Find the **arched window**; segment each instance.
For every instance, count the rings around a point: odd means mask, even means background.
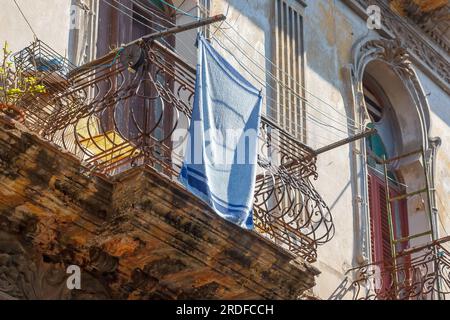
[[[386,184],[388,184],[391,199],[406,192],[393,166],[388,168],[387,180],[384,174],[384,167],[379,160],[395,157],[400,142],[395,134],[398,125],[390,104],[379,85],[367,75],[364,80],[364,96],[368,112],[372,122],[369,127],[376,128],[378,133],[366,138],[366,149],[368,169],[368,179],[370,222],[371,248],[372,261],[377,262],[386,270],[392,267],[392,258],[391,235],[388,217],[388,198]],[[408,226],[407,203],[406,199],[391,201],[394,238],[398,240],[408,235]],[[386,290],[391,280],[389,275],[384,276],[383,286]],[[406,247],[402,242],[396,244],[396,251],[399,252]]]

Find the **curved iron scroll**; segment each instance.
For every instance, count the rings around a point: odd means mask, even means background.
[[[347,276],[331,296],[330,300],[352,299],[353,300],[415,300],[448,299],[450,296],[450,254],[438,240],[437,242],[423,247],[422,249],[413,253],[399,256],[395,267],[392,260],[389,264],[379,262],[366,265],[348,270],[346,274]]]
[[[145,58],[137,64],[135,58],[128,64],[126,56],[98,62],[97,66],[70,71],[67,87],[44,100],[37,98],[40,104],[45,104],[44,113],[37,116],[32,103],[24,104],[27,113],[26,126],[81,158],[90,170],[110,176],[137,165],[147,165],[172,178],[178,175],[183,158],[187,138],[194,93],[195,70],[171,51],[156,41],[143,47],[133,48],[143,52]],[[310,181],[317,178],[316,161],[313,151],[263,116],[261,123],[257,176],[254,209],[255,224],[258,232],[283,247],[311,262],[316,260],[317,246],[330,240],[334,234],[334,227],[330,211]],[[139,56],[140,52],[134,52],[133,56]]]

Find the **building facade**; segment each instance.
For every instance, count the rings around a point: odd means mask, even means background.
[[[104,298],[135,299],[219,298],[241,299],[449,299],[450,287],[450,155],[450,3],[446,0],[164,0],[67,0],[39,1],[17,0],[18,7],[12,0],[0,13],[0,40],[9,42],[15,67],[32,76],[46,88],[44,94],[22,94],[15,109],[2,102],[0,142],[0,299],[55,298],[59,299]],[[176,180],[183,157],[193,98],[196,66],[196,38],[199,31],[252,84],[262,90],[263,103],[254,207],[255,231],[246,231],[215,216],[208,206],[185,190]],[[227,18],[179,32],[178,27],[222,14]],[[70,266],[81,272],[80,288],[69,288]],[[174,31],[161,37],[163,30]]]

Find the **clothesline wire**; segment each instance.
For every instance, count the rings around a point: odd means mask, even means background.
[[[337,108],[311,92],[302,84],[300,83],[289,74],[285,71],[280,69],[275,63],[264,54],[262,53],[253,45],[246,38],[245,39],[237,29],[226,20],[223,22],[228,25],[229,29],[233,30],[239,38],[243,40],[246,44],[269,63],[276,69],[281,72],[289,78],[289,80],[296,82],[303,90],[313,97],[332,108],[332,110],[339,114],[347,119],[352,123],[356,123],[356,121],[344,114],[337,110]],[[210,11],[206,8],[200,5],[199,6],[210,15]],[[235,46],[241,50],[245,50],[237,44]],[[226,33],[222,31],[224,34]]]
[[[297,94],[297,98],[304,100],[306,104],[310,105],[312,108],[317,110],[318,112],[327,117],[346,128],[348,124],[343,124],[330,117],[326,114],[315,108],[318,108],[314,106],[308,101],[307,101],[302,97],[298,95]],[[132,0],[133,4],[134,3],[144,10],[148,12],[154,16],[157,16],[156,14],[149,10],[145,7],[139,4]],[[326,125],[327,127],[331,127],[343,133],[347,134],[347,132],[345,132],[331,125]],[[169,23],[173,25],[175,25],[174,23],[167,19],[161,18],[163,17],[158,16],[161,20],[167,21]],[[138,13],[135,14],[137,14],[146,20],[150,22],[153,22],[150,20],[146,17]],[[124,5],[121,5],[133,12],[135,12],[136,11]],[[308,116],[316,122],[319,123],[321,122],[311,116]],[[278,81],[280,85],[287,89],[290,89],[280,82]],[[269,74],[274,78],[276,82],[277,80],[270,72]],[[233,40],[229,39],[231,43],[231,41]],[[257,81],[260,82],[261,84],[261,81]],[[274,89],[273,86],[272,89]]]
[[[347,135],[349,134],[339,129],[334,126],[325,124],[322,122],[311,116],[307,114],[307,117],[318,124],[329,128],[330,127],[335,129]],[[249,70],[245,68],[248,73],[267,89],[267,86],[264,85],[261,80],[250,71]],[[349,125],[347,122],[347,124],[343,124],[340,122],[337,123],[341,125],[347,129]],[[258,65],[252,60],[252,59],[248,59],[251,61],[261,69],[263,69]],[[327,114],[325,114],[319,110],[315,109],[317,111],[323,115],[327,116]],[[274,77],[269,71],[268,73],[274,78],[276,82],[277,81],[276,77]],[[305,100],[305,99],[297,94],[297,97],[303,100]],[[241,48],[234,43],[237,48],[242,52]],[[224,32],[224,35],[228,38],[231,43],[232,41]],[[239,61],[232,53],[231,55],[237,60],[235,61],[239,62]],[[220,39],[215,38],[215,39],[218,43],[220,46],[219,40]],[[311,106],[313,105],[307,101],[305,102]],[[287,87],[283,84],[281,85],[286,88]],[[334,118],[330,119],[336,122]],[[224,45],[220,45],[223,47],[224,47]],[[269,108],[274,109],[269,106]],[[277,122],[274,118],[273,120]],[[300,127],[300,131],[302,130]],[[214,32],[217,32],[217,28],[216,31]],[[265,97],[268,98],[269,100],[269,97]],[[349,119],[348,117],[345,118]],[[316,133],[313,134],[317,135]]]
[[[316,138],[320,136],[323,144],[324,142],[322,141],[326,141],[328,143],[334,142],[334,140],[332,140],[328,137],[321,136],[316,133],[315,132],[312,136],[316,137]],[[319,144],[320,142],[318,140],[310,139]],[[318,122],[317,120],[310,116],[308,116],[316,122]],[[342,137],[336,136],[334,137],[341,139],[342,139]],[[273,117],[271,117],[273,121],[277,122],[276,121]],[[305,130],[311,133],[313,133],[309,130]],[[299,131],[302,132],[302,131],[301,127]],[[304,139],[306,139],[305,136]]]
[[[106,0],[103,0],[104,4],[105,3],[119,12],[127,16],[128,17],[153,31],[157,32],[161,30],[159,30],[137,19],[128,13],[115,6],[111,3]],[[152,23],[154,22],[143,15],[139,13],[125,5],[121,3],[116,0],[112,0],[126,8],[133,13],[134,13],[149,22]],[[195,54],[195,52],[191,49],[189,45],[187,45],[182,41],[180,41],[184,48],[186,48],[191,54]],[[169,48],[173,46],[165,39],[161,37],[161,41],[165,43]],[[170,19],[166,21],[170,22]],[[157,24],[161,26],[163,25]]]
[[[175,24],[171,21],[169,19],[165,19],[161,16],[148,7],[143,5],[137,1],[133,0],[131,0],[132,4],[133,4],[137,6],[147,13],[148,13],[154,17],[165,22],[167,22],[173,26],[175,26]],[[164,25],[157,23],[156,24],[161,27],[165,27]],[[136,13],[137,13],[135,10],[133,11]],[[155,23],[154,21],[151,22]],[[115,0],[114,0],[114,1],[118,2]],[[127,5],[126,7],[128,8]],[[125,6],[124,4],[123,6]],[[142,16],[141,14],[140,16]]]
[[[184,15],[191,17],[195,19],[199,20],[201,17],[193,15],[183,10],[179,7],[177,7],[163,0],[157,0],[160,2],[168,6]]]
[[[247,67],[238,59],[236,58],[234,54],[229,51],[223,43],[216,39],[215,39],[219,46],[220,46],[232,56],[240,66],[250,74],[255,80],[267,90],[268,86],[273,90],[275,90],[275,88],[269,84],[267,84],[256,75],[250,71],[248,71]],[[326,125],[333,128],[340,132],[341,132],[347,135],[349,133],[347,132],[342,130],[333,126],[334,125]],[[274,103],[277,104],[277,102],[266,94],[266,96],[265,94],[266,99],[270,100]],[[329,118],[339,124],[344,125],[334,119],[327,116],[326,114],[322,113],[324,116]],[[269,107],[272,111],[277,112],[277,110],[271,107]],[[312,106],[308,101],[305,101],[305,104]],[[296,97],[300,99],[300,98],[297,94]],[[320,122],[320,120],[318,119],[313,119],[316,120]],[[320,113],[321,113],[319,110],[315,110]],[[348,127],[344,124],[345,128],[347,128]],[[310,118],[314,118],[311,115]],[[306,109],[306,113],[308,112]]]
[[[116,0],[111,0],[125,8],[132,13],[132,14],[130,14],[124,11],[107,0],[103,0],[104,4],[105,3],[119,12],[130,18],[134,21],[144,26],[152,31],[159,32],[157,31],[161,31],[154,27],[153,27],[149,24],[147,24],[133,17],[133,14],[135,14],[139,16],[147,21],[151,23],[153,23],[163,28],[167,28],[167,27],[161,24],[149,19],[135,10],[132,9]],[[168,47],[172,47],[172,46],[165,38],[161,38],[160,41],[161,41],[167,45]],[[182,42],[180,43],[188,50],[190,50],[190,53],[194,53],[194,52],[189,46]],[[150,10],[149,13],[153,13]],[[166,21],[170,22],[170,19]],[[133,0],[131,2],[135,3]]]
[[[333,118],[330,118],[329,115],[319,110],[316,110],[324,116],[341,125],[345,128],[349,127],[348,126],[352,127],[352,125],[347,123],[348,124],[344,124],[340,122]],[[279,85],[280,85],[284,88],[291,91],[293,90],[277,79],[273,74],[268,71],[267,72]],[[313,104],[303,97],[297,94],[296,93],[297,98],[302,99],[307,104],[311,107],[315,109],[317,107],[313,105]],[[133,4],[134,3],[146,11],[150,11],[146,7],[139,4],[132,0]],[[249,60],[259,68],[265,72],[266,72],[263,68],[251,59],[249,57]],[[157,17],[172,24],[172,25],[176,25],[173,22],[160,16]],[[236,46],[235,42],[231,41],[233,40],[221,30],[224,34],[229,40],[231,42]],[[245,54],[245,52],[241,49],[243,48],[238,47],[239,50]],[[157,14],[150,12],[152,15],[157,16]],[[133,9],[127,8],[131,11]],[[150,22],[152,20],[146,19]],[[208,10],[205,7],[204,10]],[[220,30],[220,28],[217,28],[217,30]],[[185,12],[183,11],[181,10],[181,12]],[[274,89],[276,88],[271,87]],[[218,41],[218,39],[215,40]],[[348,119],[348,117],[345,118]],[[342,129],[341,132],[343,132]],[[147,17],[142,17],[145,18]]]
[[[20,12],[23,18],[27,24],[33,34],[35,39],[38,39],[37,35],[28,19],[27,18],[19,5],[16,0],[13,0],[15,4]]]
[[[124,14],[125,14],[130,17],[134,20],[138,22],[147,26],[147,25],[131,16],[126,13],[118,8],[109,3],[104,0],[106,3],[110,5],[117,10]],[[152,21],[147,18],[147,17],[141,15],[128,7],[123,5],[125,7],[129,10],[136,13],[136,14],[141,16],[143,18],[150,22]],[[299,131],[303,130],[301,129],[301,127]],[[171,21],[166,20],[169,22]],[[275,120],[274,118],[273,120]]]
[[[312,120],[322,125],[330,127],[327,125],[310,116],[308,117],[312,119]],[[139,4],[137,4],[138,6],[147,11],[148,11],[148,9]],[[270,74],[275,80],[276,81],[278,80],[271,74]],[[338,130],[344,133],[347,133],[343,131],[336,128]],[[171,21],[165,20],[172,24],[174,25]],[[156,15],[152,12],[149,12],[153,15]],[[278,81],[279,83],[279,84],[283,85],[283,84]],[[133,4],[135,1],[132,0]],[[303,97],[299,97],[297,98],[301,98]],[[286,86],[283,87],[287,88]],[[307,102],[308,104],[308,101],[304,101]],[[347,127],[346,125],[343,126]],[[304,130],[299,129],[302,131]],[[309,103],[310,105],[312,104],[310,103]],[[219,30],[218,28],[217,30]],[[331,127],[333,127],[332,125]]]
[[[252,49],[260,56],[264,58],[268,62],[278,71],[280,71],[283,75],[287,76],[289,80],[294,82],[296,84],[311,96],[330,107],[335,112],[339,115],[344,118],[351,123],[356,123],[356,121],[344,114],[337,110],[337,108],[314,94],[310,91],[301,83],[294,79],[290,74],[283,70],[278,67],[275,63],[262,53],[238,32],[229,22],[225,21],[225,22],[229,27],[229,29],[232,29],[238,36],[240,38]],[[233,45],[241,51],[245,51],[245,49],[237,43],[233,41]],[[229,39],[231,38],[226,33],[222,31],[223,34]],[[260,65],[259,66],[260,68],[264,68]],[[276,76],[272,75],[273,77],[277,78]],[[357,128],[358,126],[353,125]],[[301,98],[305,99],[304,97]]]
[[[220,46],[230,54],[243,69],[250,73],[245,65],[243,65],[241,61],[234,56],[228,49],[224,47],[222,43],[218,43],[219,47]],[[314,121],[326,126],[331,127],[335,129],[340,132],[344,133],[347,137],[348,136],[348,132],[342,131],[342,130],[331,125],[326,125],[322,123],[317,119],[306,113],[307,117],[308,117]],[[267,91],[268,88],[264,82],[256,76],[252,75],[258,83],[264,87]],[[266,109],[269,109],[273,113],[277,113],[278,109],[277,111],[271,104],[265,103]],[[277,104],[277,102],[272,98],[266,94],[265,93],[264,97],[272,103]],[[272,116],[269,112],[268,116],[272,118],[270,119],[278,123],[280,122]],[[296,126],[297,131],[302,132],[300,131],[306,130],[298,125]],[[343,139],[344,138],[337,135],[334,136],[339,139]],[[314,136],[318,134],[309,130],[308,130],[306,131],[310,131],[310,133],[314,133]],[[273,90],[275,88],[271,87],[269,87]],[[328,131],[331,132],[333,131]]]
[[[155,27],[151,27],[151,26],[137,19],[132,15],[135,14],[149,22],[158,26],[162,28],[166,28],[168,27],[164,25],[153,20],[148,19],[148,18],[140,13],[117,0],[102,0],[106,3],[115,9],[119,12],[131,18],[132,20],[137,22],[153,31],[159,31]],[[156,14],[150,10],[146,8],[137,2],[133,0],[131,0],[132,4],[139,6],[142,9],[153,16],[165,22],[167,22],[173,25],[174,25],[170,20],[166,20]],[[126,12],[115,6],[108,1],[113,1],[126,9],[132,13],[130,15]],[[166,43],[168,44],[167,40]],[[162,40],[165,41],[165,39]]]
[[[124,14],[132,19],[137,22],[153,30],[157,30],[153,28],[152,28],[146,24],[141,21],[138,20],[131,15],[128,14],[122,10],[115,6],[105,0],[103,0],[104,2],[112,7],[118,11]],[[125,7],[130,11],[135,13],[145,19],[146,21],[153,22],[153,21],[135,11],[124,5],[123,6]],[[329,139],[329,137],[327,137],[321,136],[322,139],[326,139],[328,142],[332,142],[334,140]],[[162,18],[160,20],[164,20],[173,24],[174,25],[172,21]],[[276,122],[277,123],[279,122],[271,116],[270,115],[271,120]],[[187,46],[182,42],[182,43],[189,51],[189,46]],[[319,137],[319,136],[315,131],[314,134],[315,137]],[[167,43],[170,47],[170,45],[168,42],[163,39],[163,41]],[[300,128],[299,132],[300,132],[305,129]],[[310,133],[310,130],[306,130],[304,131],[309,131]]]
[[[327,114],[323,111],[319,110],[317,106],[314,105],[305,98],[301,96],[301,95],[294,91],[283,83],[279,81],[277,81],[277,85],[278,84],[283,88],[289,90],[287,91],[292,91],[291,94],[292,94],[297,98],[302,100],[308,105],[312,108],[314,109],[325,117],[338,124],[343,126],[345,128],[349,127],[353,127],[353,126],[347,123],[343,123]],[[264,72],[272,77],[276,82],[276,77],[268,71],[264,71],[266,70],[260,66],[249,57],[248,56],[243,50],[239,49],[245,57],[249,60],[256,66]],[[225,37],[233,44],[234,44],[233,40],[231,39],[224,33]],[[214,40],[219,43],[221,41],[216,37],[214,37]],[[249,73],[251,73],[253,77],[254,76],[253,72],[249,71]],[[353,129],[357,129],[359,128],[354,127]],[[276,88],[271,87],[274,89]]]

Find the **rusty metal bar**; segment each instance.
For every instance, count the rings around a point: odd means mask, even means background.
[[[418,149],[411,152],[406,153],[399,156],[387,159],[386,162],[389,163],[408,157],[412,155],[418,154],[422,152],[422,149]]]
[[[394,239],[394,243],[399,243],[407,241],[413,239],[421,237],[426,235],[430,235],[431,233],[431,231],[426,231],[418,234],[416,234],[409,236],[403,237],[398,239]],[[398,258],[398,255],[397,256]]]
[[[403,250],[402,252],[398,254],[398,258],[399,257],[412,254],[420,251],[428,247],[430,247],[440,245],[450,241],[450,236],[446,236],[437,240],[429,242],[423,245],[417,246]]]
[[[344,139],[324,147],[318,149],[314,152],[316,156],[320,154],[324,153],[342,146],[357,140],[365,138],[369,136],[377,133],[376,129],[371,129],[369,130],[364,132]]]
[[[123,49],[136,44],[140,44],[152,41],[162,37],[182,32],[200,27],[217,22],[224,21],[226,18],[223,14],[210,17],[178,26],[171,27],[165,30],[149,34],[138,39],[132,41],[113,50],[107,54],[97,59],[83,65],[77,68],[69,73],[69,77],[73,77],[86,70],[88,70],[99,65],[103,65],[115,58]]]
[[[147,42],[153,40],[166,36],[173,34],[178,33],[197,28],[205,26],[216,22],[220,22],[226,20],[226,16],[222,14],[221,14],[199,20],[198,21],[185,24],[179,26],[175,26],[159,32],[154,33],[144,36],[139,39],[133,41],[126,45],[127,46],[143,42]]]
[[[384,154],[383,159],[383,170],[385,179],[385,183],[386,203],[388,223],[390,236],[390,241],[392,260],[394,270],[397,268],[396,252],[395,233],[393,222],[392,213],[392,209],[390,199],[390,192],[388,176],[388,171],[386,157]],[[395,295],[397,292],[397,274],[392,274],[394,282],[394,289]]]
[[[425,188],[416,191],[404,194],[391,198],[388,199],[391,201],[391,202],[403,199],[416,195],[426,192],[429,189]]]

